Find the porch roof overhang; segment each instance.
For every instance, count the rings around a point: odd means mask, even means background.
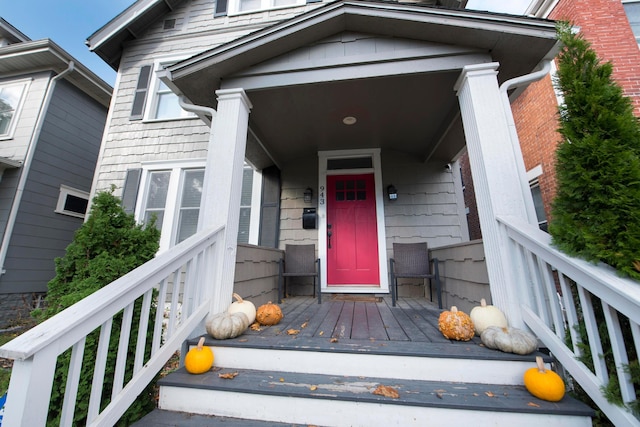
[[[215,90],[240,86],[246,90],[253,104],[250,125],[252,132],[246,154],[259,169],[274,163],[280,165],[323,150],[370,148],[395,149],[429,160],[451,161],[465,145],[457,100],[453,87],[464,65],[485,62],[500,62],[499,82],[530,73],[545,59],[554,58],[558,48],[554,21],[483,12],[437,8],[418,4],[362,0],[341,0],[323,6],[293,18],[262,29],[168,67],[161,78],[175,91],[195,104],[216,108]],[[423,57],[401,58],[391,56],[347,64],[315,63],[306,68],[287,69],[270,66],[279,58],[293,55],[304,47],[344,34],[369,34],[392,40],[401,40],[450,47],[441,55],[431,53]],[[346,126],[341,122],[344,116],[354,116],[359,120],[356,126]]]

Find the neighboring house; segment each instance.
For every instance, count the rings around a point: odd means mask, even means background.
[[[1,233],[0,260],[0,327],[5,327],[21,315],[27,315],[47,289],[47,284],[55,275],[55,258],[63,255],[75,232],[81,225],[85,216],[92,179],[111,97],[112,88],[52,41],[48,39],[33,41],[0,17],[0,229]]]
[[[640,38],[640,0],[533,0],[526,11],[527,15],[559,21],[567,21],[575,25],[589,42],[602,61],[610,61],[613,65],[613,78],[623,89],[624,95],[630,98],[635,108],[636,116],[640,116],[640,73],[637,66],[640,61],[640,52],[638,45]],[[558,125],[558,106],[562,96],[555,93],[551,76],[547,77],[530,85],[512,104],[514,118],[540,228],[546,231],[548,222],[551,218],[551,205],[556,193],[555,164],[555,150],[561,138],[557,131]],[[469,211],[470,234],[476,237],[482,236],[479,227],[474,219],[477,215],[471,193],[465,194]],[[468,169],[462,172],[468,176]]]

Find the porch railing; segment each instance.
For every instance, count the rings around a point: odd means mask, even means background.
[[[550,245],[551,237],[534,226],[503,218],[498,218],[507,235],[516,276],[523,279],[520,290],[528,294],[531,304],[522,304],[523,320],[549,349],[562,366],[616,426],[639,426],[640,422],[627,407],[636,400],[635,387],[628,370],[630,359],[636,360],[640,351],[640,283],[619,277],[610,267],[591,264],[565,255]],[[609,403],[602,390],[611,381],[619,381],[621,404]]]
[[[209,278],[214,276],[212,269],[219,254],[216,248],[224,227],[210,231],[199,233],[143,265],[1,347],[0,356],[14,360],[3,424],[11,426],[42,426],[46,424],[57,361],[64,352],[71,351],[69,367],[60,422],[60,426],[72,426],[87,337],[92,333],[99,334],[86,425],[97,426],[112,426],[122,415],[190,335],[203,321],[209,312],[213,290]],[[113,384],[108,405],[103,399],[103,390],[108,354],[115,358],[113,369]],[[116,328],[117,350],[108,349],[112,330]],[[134,360],[132,372],[126,370],[127,359]],[[139,322],[134,320],[134,312],[140,308]],[[138,328],[137,336],[130,336],[135,324]]]

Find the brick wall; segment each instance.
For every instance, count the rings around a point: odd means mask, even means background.
[[[549,16],[550,19],[569,22],[580,27],[581,31],[603,61],[611,61],[614,67],[613,76],[623,89],[626,96],[630,97],[634,103],[636,115],[640,117],[640,51],[626,16],[621,0],[561,0]],[[554,174],[555,149],[561,137],[555,132],[558,126],[557,117],[557,103],[552,86],[551,79],[548,77],[531,85],[514,103],[512,107],[527,171],[541,164],[543,173],[539,178],[547,218],[551,221],[550,208],[556,189],[556,182]]]

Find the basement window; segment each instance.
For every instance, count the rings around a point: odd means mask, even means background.
[[[61,185],[57,205],[55,212],[61,214],[67,215],[84,219],[86,214],[89,200],[89,193],[63,185]]]

